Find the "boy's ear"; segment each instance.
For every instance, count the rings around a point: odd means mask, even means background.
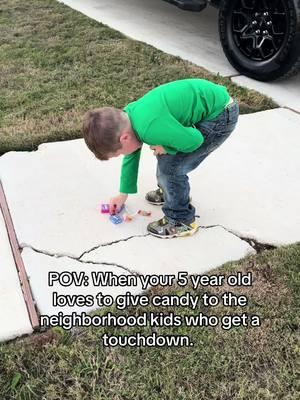
[[[123,144],[123,142],[127,141],[129,137],[128,133],[124,131],[123,131],[120,136],[120,143]]]

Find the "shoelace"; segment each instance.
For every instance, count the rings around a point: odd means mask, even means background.
[[[192,230],[193,228],[181,222],[180,223],[181,225],[185,227],[189,230]],[[168,222],[167,220],[164,216],[163,218],[163,224],[169,223]]]

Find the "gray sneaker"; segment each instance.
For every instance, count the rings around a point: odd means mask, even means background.
[[[157,205],[163,205],[164,203],[164,199],[163,192],[161,188],[159,188],[156,190],[151,191],[146,194],[145,198],[150,204]]]
[[[146,194],[145,198],[150,204],[157,205],[163,205],[164,203],[164,199],[163,190],[160,188],[159,188],[156,190],[151,191]],[[189,201],[191,202],[191,197],[189,197]]]

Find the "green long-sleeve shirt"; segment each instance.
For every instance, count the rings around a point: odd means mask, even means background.
[[[228,102],[230,97],[225,87],[213,83],[206,80],[198,79],[184,79],[164,84],[148,92],[141,98],[127,105],[124,109],[130,120],[134,133],[140,141],[149,145],[159,145],[163,147],[167,154],[175,154],[178,152],[193,152],[204,142],[204,138],[199,130],[192,126],[200,121],[213,119],[221,113]],[[141,149],[123,157],[120,184],[120,193],[137,193],[137,183],[138,171]]]

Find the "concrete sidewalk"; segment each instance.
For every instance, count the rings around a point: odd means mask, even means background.
[[[99,204],[107,201],[118,189],[121,158],[105,162],[97,161],[81,139],[72,141],[44,144],[35,152],[9,152],[0,158],[0,177],[6,195],[33,295],[40,313],[52,315],[63,310],[51,305],[52,292],[57,289],[62,294],[67,292],[61,287],[49,287],[47,277],[48,271],[111,271],[117,274],[176,274],[179,270],[191,273],[202,273],[231,260],[236,260],[255,252],[255,243],[249,239],[276,246],[300,241],[300,191],[295,188],[300,188],[300,158],[299,116],[290,110],[279,109],[241,116],[238,127],[226,142],[203,162],[190,176],[193,202],[201,216],[198,221],[202,227],[198,233],[192,237],[174,239],[165,241],[148,235],[146,229],[147,223],[162,216],[160,207],[148,205],[144,199],[144,193],[156,187],[155,176],[156,160],[148,146],[144,146],[141,159],[139,181],[139,194],[130,196],[128,200],[129,210],[146,209],[153,211],[152,217],[137,217],[133,222],[114,225],[99,210]],[[114,296],[129,291],[139,293],[140,287],[101,288]],[[85,294],[86,288],[73,285],[67,289],[69,294]],[[27,319],[27,324],[18,319],[18,334],[30,332]],[[3,268],[7,271],[12,268],[10,255],[4,253]],[[98,293],[101,287],[88,287],[89,293]],[[73,311],[91,310],[91,307],[74,307]],[[1,323],[6,326],[8,319],[4,316]],[[2,228],[1,242],[5,233]],[[15,279],[15,288],[19,285]]]
[[[4,220],[0,210],[0,265],[1,269],[0,290],[0,342],[5,340],[12,339],[23,334],[27,334],[32,332],[32,329],[28,313],[24,299],[18,275],[8,237]]]

